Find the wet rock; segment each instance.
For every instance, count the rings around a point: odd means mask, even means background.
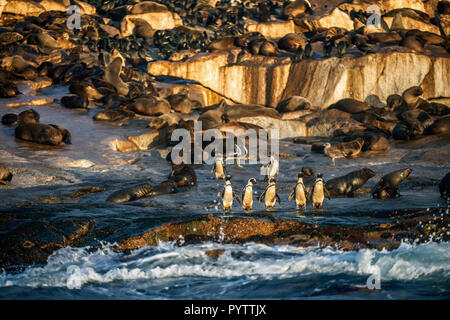
[[[132,13],[124,17],[120,24],[120,28],[122,37],[126,37],[132,35],[136,26],[136,21],[142,20],[146,23],[154,30],[159,30],[172,29],[182,25],[182,21],[178,14],[169,11],[166,6],[150,1],[146,1],[146,3],[152,3],[152,9],[149,5],[142,13],[142,8],[137,9],[138,3],[134,8],[136,13]]]
[[[158,128],[153,128],[150,132],[137,136],[130,136],[126,139],[138,146],[139,150],[147,150],[156,147],[160,146],[165,145],[169,139],[169,128],[167,124],[165,124]]]
[[[140,236],[133,237],[120,242],[118,249],[123,250],[131,250],[147,246],[156,246],[161,241],[177,241],[181,236],[185,240],[184,245],[208,241],[218,241],[226,243],[235,243],[254,242],[268,244],[287,244],[304,247],[319,245],[324,246],[334,245],[345,250],[358,250],[364,248],[373,248],[393,250],[401,244],[403,230],[410,230],[409,239],[415,239],[419,242],[429,241],[429,237],[424,237],[427,229],[422,227],[434,222],[433,218],[425,217],[405,219],[397,223],[381,224],[375,224],[367,227],[337,226],[322,226],[295,221],[272,219],[268,220],[252,218],[245,219],[239,218],[230,218],[226,220],[211,216],[190,221],[178,223],[170,223],[154,229]],[[446,233],[449,217],[436,221],[435,231],[443,236],[443,241],[449,237]],[[392,237],[381,236],[387,232],[391,233]],[[405,216],[409,213],[403,212]]]
[[[442,198],[447,199],[449,199],[450,197],[450,172],[448,172],[439,183],[439,190]]]
[[[26,16],[38,16],[46,10],[42,5],[37,2],[29,0],[8,0],[6,3],[5,7],[3,9],[3,13],[7,13],[12,14]]]
[[[46,263],[48,256],[57,250],[69,246],[77,246],[92,232],[96,225],[95,220],[84,217],[53,218],[46,221],[45,218],[37,217],[35,219],[23,218],[18,214],[10,214],[6,216],[2,214],[2,219],[0,219],[0,229],[4,231],[0,236],[0,246],[3,248],[0,252],[0,266],[1,268],[40,264]]]

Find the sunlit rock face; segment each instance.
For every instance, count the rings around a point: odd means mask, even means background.
[[[27,16],[37,16],[45,11],[45,8],[40,4],[38,2],[26,0],[8,0],[3,10],[3,14],[7,13],[10,14],[20,15]]]
[[[272,21],[264,23],[254,21],[249,19],[245,25],[245,30],[248,32],[257,32],[261,33],[264,37],[269,38],[282,38],[285,34],[296,32],[296,26],[292,20],[286,21],[280,20]]]
[[[411,86],[420,85],[424,90],[423,98],[450,97],[450,65],[446,56],[435,57],[409,52],[399,47],[387,47],[377,53],[363,56],[357,51],[347,54],[342,58],[332,57],[328,59],[310,59],[293,64],[289,57],[273,57],[253,56],[239,64],[234,63],[239,49],[199,55],[183,62],[156,61],[148,64],[148,73],[155,75],[167,75],[195,81],[236,103],[257,104],[276,106],[278,102],[291,96],[298,95],[308,99],[313,105],[324,108],[343,98],[352,98],[364,101],[367,96],[375,93],[383,102],[391,94],[402,92]],[[404,76],[404,70],[408,70],[408,77]]]
[[[182,25],[182,21],[178,14],[170,12],[168,9],[161,5],[161,7],[151,12],[137,13],[133,13],[125,16],[122,21],[120,25],[121,33],[122,37],[126,37],[132,35],[134,31],[135,27],[135,21],[143,21],[147,23],[152,29],[157,30],[173,29],[174,28]]]

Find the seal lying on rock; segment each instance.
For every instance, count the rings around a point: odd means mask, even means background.
[[[8,167],[4,164],[0,163],[0,184],[5,184],[11,181],[13,176]]]
[[[18,115],[10,113],[6,114],[2,117],[2,124],[7,125],[16,125],[24,123],[34,123],[39,122],[40,116],[38,112],[37,113],[34,109],[30,109],[22,112]]]
[[[444,177],[439,184],[439,188],[441,196],[441,197],[445,199],[449,199],[450,197],[450,172],[448,172]]]
[[[176,188],[168,184],[161,184],[157,186],[152,186],[148,183],[144,183],[136,186],[117,191],[111,194],[107,199],[108,202],[120,203],[137,200],[146,197],[151,197],[164,194],[168,194],[177,192]]]
[[[157,116],[165,114],[170,113],[171,109],[170,104],[166,100],[158,98],[151,96],[141,97],[136,99],[133,104],[130,105],[128,109],[137,113],[144,115],[153,116]]]
[[[362,102],[354,99],[346,98],[348,99],[343,99],[329,106],[328,109],[336,109],[349,113],[353,114],[362,112],[371,109],[371,106],[365,102]]]
[[[172,170],[167,181],[162,183],[167,183],[173,185],[177,187],[188,187],[196,185],[197,178],[194,170],[192,166],[183,163],[179,164],[172,164]]]
[[[276,108],[277,111],[281,113],[290,112],[298,110],[308,110],[311,108],[311,104],[307,99],[300,96],[293,96],[291,97],[283,100],[279,102]]]
[[[97,121],[112,121],[110,122],[121,120],[132,119],[136,116],[134,112],[128,110],[122,109],[111,109],[107,110],[101,111],[94,115],[93,119]]]
[[[372,196],[375,198],[384,199],[392,198],[399,194],[398,188],[400,183],[408,177],[413,169],[407,168],[405,169],[397,170],[382,177],[378,183],[375,187],[372,192]]]
[[[89,101],[87,97],[75,95],[68,95],[70,96],[65,96],[61,98],[61,103],[64,107],[69,108],[80,108],[85,109],[88,107]]]
[[[16,138],[27,141],[35,142],[41,144],[58,145],[63,142],[67,144],[71,144],[71,136],[68,130],[59,126],[51,124],[33,123],[21,123],[15,130],[15,134]]]
[[[332,196],[341,195],[352,195],[354,191],[358,189],[364,185],[369,179],[375,176],[375,172],[367,168],[363,168],[363,169],[351,172],[344,176],[332,179],[326,182],[326,187],[329,191]]]
[[[413,86],[413,87],[407,89],[403,92],[402,97],[407,104],[410,109],[414,109],[418,107],[418,104],[420,97],[423,93],[423,91],[421,87],[417,86]]]
[[[427,134],[450,134],[450,115],[445,115],[447,116],[440,117],[435,120],[432,125],[427,128],[426,131]]]

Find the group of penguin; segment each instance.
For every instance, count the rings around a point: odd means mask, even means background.
[[[227,211],[231,210],[233,203],[233,197],[241,204],[244,211],[251,210],[253,205],[253,187],[256,183],[256,178],[250,178],[247,184],[242,190],[242,194],[240,198],[233,190],[231,183],[231,175],[225,175],[223,156],[219,155],[215,158],[215,163],[210,173],[215,175],[216,179],[225,179],[225,185],[221,195],[223,210]],[[313,208],[318,209],[322,208],[323,202],[326,196],[330,200],[330,195],[325,186],[322,174],[318,173],[311,193],[310,195],[306,190],[303,180],[305,173],[301,171],[298,175],[298,180],[293,190],[288,197],[288,203],[295,197],[296,209],[306,210],[307,200],[311,199]],[[271,155],[270,162],[262,167],[267,171],[266,178],[268,184],[257,200],[261,203],[264,198],[264,204],[267,209],[271,209],[275,207],[276,202],[281,203],[281,199],[277,193],[275,176],[278,176],[279,170],[279,161]]]

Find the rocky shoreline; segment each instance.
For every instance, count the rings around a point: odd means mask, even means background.
[[[449,240],[448,221],[448,185],[450,121],[450,41],[450,3],[446,1],[373,1],[380,9],[382,23],[376,28],[368,25],[367,3],[363,1],[238,1],[43,0],[39,1],[8,0],[0,14],[0,109],[2,136],[10,140],[0,143],[0,192],[6,195],[0,207],[0,269],[44,263],[50,254],[63,247],[92,245],[96,241],[117,241],[117,249],[125,252],[164,241],[175,241],[180,245],[211,241],[230,243],[250,242],[304,246],[334,246],[348,250],[371,248],[393,250],[406,240],[418,243]],[[256,210],[255,216],[236,217],[206,216],[204,208],[214,207],[203,198],[195,214],[139,225],[136,231],[126,216],[96,219],[87,212],[97,196],[101,199],[100,210],[114,210],[119,206],[151,206],[169,211],[177,206],[177,195],[193,198],[196,194],[215,191],[207,165],[173,165],[169,157],[173,144],[170,138],[175,129],[186,129],[193,135],[195,124],[201,120],[203,130],[215,129],[238,137],[240,130],[259,129],[268,132],[277,131],[281,144],[289,139],[289,145],[280,155],[286,181],[279,187],[285,192],[305,162],[319,172],[327,171],[324,179],[343,178],[344,172],[330,170],[328,157],[342,166],[357,162],[352,172],[368,167],[379,176],[370,183],[373,190],[361,193],[365,198],[395,198],[411,172],[425,168],[408,190],[423,179],[428,192],[440,195],[444,204],[414,205],[407,209],[357,210],[364,217],[388,219],[370,225],[320,224],[278,217],[269,211]],[[49,192],[45,200],[26,197],[27,189],[39,188],[42,177],[35,178],[36,185],[25,185],[31,171],[48,170],[41,162],[33,169],[13,159],[27,149],[22,163],[36,150],[50,150],[51,157],[65,154],[71,144],[77,148],[106,154],[106,142],[98,139],[99,134],[108,135],[108,151],[117,154],[110,160],[114,165],[144,162],[139,170],[155,166],[156,179],[141,178],[138,173],[130,178],[124,169],[124,180],[109,188],[100,175],[115,175],[107,165],[98,165],[90,159],[57,159],[61,172],[70,169],[72,178],[61,177],[50,167]],[[84,181],[80,171],[90,169],[100,176],[98,183],[93,180],[63,196],[59,195],[62,181]],[[81,28],[69,28],[67,7],[74,4],[80,11]],[[64,204],[83,204],[84,199],[90,199],[81,214],[64,216]],[[395,162],[395,170],[409,170],[405,177],[389,185],[394,170],[389,161]],[[96,128],[89,137],[74,125],[79,120]],[[145,155],[156,150],[162,159],[145,162]],[[348,212],[355,197],[352,191],[344,194]],[[113,236],[122,223],[130,228],[118,237]],[[247,180],[244,171],[236,171],[240,184]],[[405,149],[399,162],[390,155]],[[371,162],[382,158],[385,164],[374,168]],[[20,193],[24,194],[22,203],[15,202]],[[426,176],[435,166],[432,181]],[[71,111],[67,121],[61,114]],[[53,88],[62,88],[58,94],[53,93]],[[169,202],[154,204],[160,198]],[[294,153],[297,144],[302,152]]]

